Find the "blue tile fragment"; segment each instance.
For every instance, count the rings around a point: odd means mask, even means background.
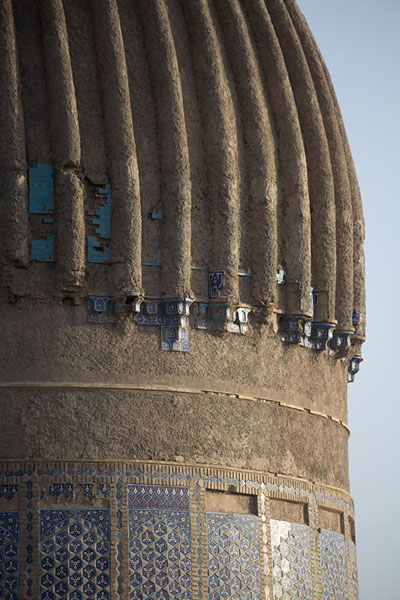
[[[286,271],[280,269],[276,275],[276,280],[279,285],[284,285],[285,283]]]
[[[29,170],[29,212],[36,214],[47,214],[54,209],[54,166],[52,165],[39,163],[36,167],[31,167]]]
[[[53,236],[49,236],[44,240],[32,240],[31,245],[31,260],[37,260],[41,262],[53,262],[55,259],[55,245]]]
[[[88,237],[88,262],[99,263],[108,263],[110,260],[110,248],[106,247],[101,244],[96,237]]]
[[[88,322],[105,323],[117,324],[119,320],[119,313],[122,308],[114,298],[107,296],[89,296],[89,308],[87,318]]]
[[[111,237],[111,189],[109,184],[97,189],[97,197],[104,197],[107,202],[96,211],[97,218],[92,218],[92,224],[97,225],[96,232],[100,239],[94,236],[88,238],[88,262],[97,263],[106,263],[110,262],[110,248],[105,245],[102,240],[109,240]]]
[[[106,204],[100,207],[96,212],[99,218],[97,219],[92,219],[92,223],[99,226],[96,230],[100,237],[106,239],[110,239],[111,235],[111,189],[109,183],[103,188],[99,188],[99,193],[106,196],[107,200]]]
[[[159,209],[153,209],[151,214],[151,218],[154,220],[162,220],[163,218],[162,208],[157,208]]]
[[[209,271],[209,298],[217,298],[219,295],[219,293],[224,284],[224,271],[220,270],[216,271]]]

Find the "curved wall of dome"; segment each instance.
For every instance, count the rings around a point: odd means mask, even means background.
[[[331,80],[304,18],[293,0],[4,0],[0,6],[0,84],[8,93],[0,96],[1,257],[0,288],[3,345],[0,389],[2,482],[0,486],[0,568],[4,598],[79,599],[239,599],[313,597],[357,599],[353,504],[349,492],[347,446],[347,385],[359,368],[365,321],[362,206],[354,167]]]

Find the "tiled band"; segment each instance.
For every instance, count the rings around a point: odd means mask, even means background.
[[[354,516],[351,498],[344,492],[302,480],[255,472],[202,467],[173,463],[109,462],[49,463],[6,463],[1,465],[0,504],[0,553],[1,597],[7,600],[38,598],[42,600],[111,600],[115,598],[171,600],[252,600],[329,599],[357,600],[356,558],[348,518]],[[250,514],[231,512],[224,507],[207,509],[206,494],[224,492],[257,497]],[[305,523],[297,523],[271,518],[270,503],[276,501],[301,503],[309,516]],[[346,524],[343,533],[319,528],[317,509],[340,513]]]

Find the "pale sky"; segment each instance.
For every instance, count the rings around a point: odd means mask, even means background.
[[[400,299],[399,269],[400,209],[400,150],[400,0],[297,0],[312,30],[330,71],[342,111],[357,170],[363,200],[366,225],[367,301],[367,340],[363,349],[364,361],[354,383],[349,385],[350,462],[351,491],[356,504],[356,524],[360,593],[360,600],[400,600],[400,588],[398,571],[400,531],[400,451],[400,393],[397,375],[400,371],[395,341],[400,332],[394,321]]]

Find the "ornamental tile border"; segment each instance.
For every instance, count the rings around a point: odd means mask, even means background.
[[[20,538],[20,516],[18,511],[0,511],[0,597],[6,600],[19,600],[20,596],[18,592],[19,588],[20,562],[19,563],[20,546],[19,542]]]
[[[304,500],[310,501],[313,495],[318,503],[336,506],[354,516],[354,511],[351,496],[345,491],[286,476],[274,476],[267,473],[235,471],[224,468],[193,466],[195,465],[160,464],[141,462],[128,462],[118,463],[119,468],[114,470],[116,463],[75,462],[73,468],[67,460],[62,468],[60,463],[52,464],[44,461],[41,465],[26,463],[0,464],[0,478],[4,478],[5,482],[16,483],[29,478],[38,482],[47,480],[54,483],[58,478],[66,481],[70,480],[86,483],[91,478],[100,483],[108,481],[114,482],[121,478],[134,481],[153,484],[162,483],[168,484],[190,485],[200,482],[211,489],[229,490],[232,486],[244,493],[256,494],[260,489],[264,489],[272,497],[281,498],[297,496]]]

